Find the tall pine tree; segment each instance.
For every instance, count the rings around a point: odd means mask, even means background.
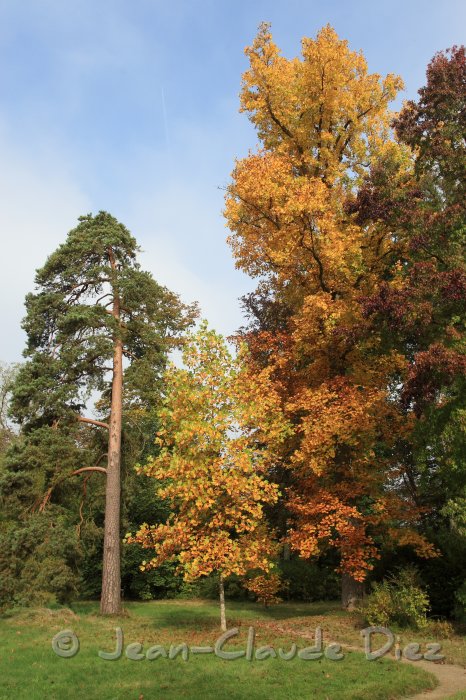
[[[148,272],[142,271],[137,261],[138,245],[126,227],[106,212],[81,217],[78,226],[69,233],[66,241],[48,259],[36,275],[37,291],[26,298],[27,313],[23,325],[27,335],[26,362],[20,370],[14,385],[11,408],[12,416],[21,424],[30,457],[32,443],[46,439],[57,447],[53,460],[47,460],[47,473],[37,480],[29,473],[31,461],[13,460],[14,465],[3,478],[3,487],[30,499],[39,486],[47,487],[39,506],[43,508],[53,496],[54,488],[70,475],[87,475],[94,472],[104,473],[106,480],[105,513],[101,607],[102,614],[114,614],[120,611],[120,554],[121,444],[123,409],[134,414],[157,401],[168,351],[177,344],[183,331],[191,324],[197,313],[195,305],[187,306],[174,294],[157,283]],[[94,464],[77,464],[73,470],[68,456],[79,447],[76,429],[79,424],[107,432],[107,468]],[[84,415],[87,403],[98,393],[99,418]],[[62,451],[60,446],[70,440],[70,433],[76,436],[70,449]],[[60,454],[65,462],[60,465]]]

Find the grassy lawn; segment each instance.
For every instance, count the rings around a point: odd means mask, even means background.
[[[312,645],[312,636],[317,625],[324,629],[324,647],[332,641],[341,643],[345,658],[337,661],[327,659],[305,660],[296,657],[287,661],[280,658],[223,660],[212,654],[190,655],[188,662],[179,657],[135,660],[126,659],[124,648],[135,641],[143,644],[144,652],[153,645],[168,647],[184,642],[189,646],[213,645],[220,634],[218,627],[218,607],[209,601],[183,601],[127,603],[125,614],[117,618],[100,618],[97,603],[76,603],[72,609],[22,611],[0,619],[0,699],[59,700],[66,698],[85,698],[91,700],[150,700],[158,698],[173,700],[180,698],[207,700],[311,699],[334,700],[389,700],[434,687],[435,682],[430,675],[412,665],[395,663],[387,658],[369,662],[363,654],[344,648],[353,636],[362,650],[362,644],[355,628],[355,618],[339,611],[330,604],[283,604],[267,610],[253,604],[229,603],[228,627],[239,627],[239,635],[224,646],[226,650],[245,649],[249,625],[256,629],[255,649],[268,645],[288,651],[294,641],[299,649]],[[51,639],[63,629],[72,629],[80,641],[80,652],[72,658],[60,658],[52,650]],[[124,634],[124,645],[122,657],[112,661],[99,658],[98,651],[113,651],[115,647],[115,627],[122,627]]]

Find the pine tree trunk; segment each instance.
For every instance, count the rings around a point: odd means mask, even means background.
[[[355,610],[363,600],[364,592],[364,583],[355,580],[347,574],[342,574],[342,607],[349,611]]]
[[[111,406],[111,411],[109,425],[108,460],[106,486],[105,521],[104,538],[102,586],[100,610],[101,614],[118,614],[121,609],[120,533],[120,503],[121,495],[120,472],[121,449],[122,413],[123,360],[122,343],[120,338],[116,337],[114,343],[113,372]],[[114,289],[113,314],[117,321],[120,317],[120,302],[117,291]],[[112,266],[114,268],[113,256],[109,253]]]
[[[223,633],[227,630],[226,617],[225,603],[224,586],[224,581],[223,576],[224,575],[220,574],[219,582],[220,604],[221,629]]]

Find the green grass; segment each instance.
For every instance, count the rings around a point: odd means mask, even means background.
[[[192,656],[185,662],[181,658],[133,661],[124,656],[114,661],[105,661],[98,657],[98,650],[114,650],[114,628],[118,626],[124,630],[125,644],[141,642],[145,649],[157,643],[169,648],[170,644],[212,645],[219,635],[217,605],[204,601],[155,601],[127,604],[126,614],[116,618],[100,618],[97,603],[76,603],[72,609],[21,611],[0,619],[0,699],[61,700],[65,698],[85,698],[89,700],[146,700],[160,698],[171,700],[186,698],[190,700],[257,700],[306,699],[313,698],[337,700],[390,700],[434,687],[433,677],[417,668],[385,659],[370,662],[361,654],[343,649],[345,656],[341,661],[294,659],[288,662],[280,659],[225,661],[213,655]],[[229,628],[238,626],[241,634],[225,648],[245,648],[248,626],[256,628],[256,647],[267,644],[287,650],[294,641],[300,649],[311,644],[310,638],[318,621],[325,615],[339,619],[345,615],[327,604],[299,605],[284,604],[267,610],[253,604],[229,604]],[[51,638],[62,629],[72,629],[80,639],[80,651],[74,658],[60,658],[52,651]],[[288,634],[281,629],[299,620],[300,631]],[[324,634],[324,642],[343,640]]]

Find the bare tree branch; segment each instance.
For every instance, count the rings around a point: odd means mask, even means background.
[[[99,427],[103,427],[107,429],[109,429],[109,427],[108,423],[81,416],[77,417],[78,422],[81,422],[87,424],[93,425]]]
[[[76,470],[61,477],[48,489],[39,506],[38,511],[43,512],[46,506],[49,501],[54,488],[60,483],[71,476],[74,476],[86,472],[98,472],[102,473],[107,474],[107,470],[105,468],[97,466],[91,466],[89,467],[83,467]]]

